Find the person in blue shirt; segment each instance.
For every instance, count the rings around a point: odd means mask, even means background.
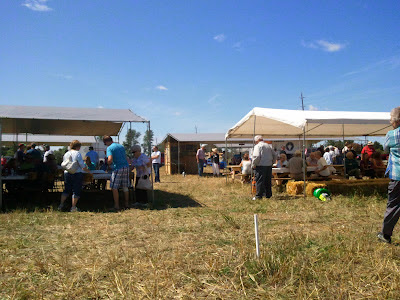
[[[131,185],[129,174],[130,170],[126,155],[125,148],[118,143],[114,143],[110,136],[104,136],[103,141],[107,148],[106,154],[107,158],[107,163],[112,166],[112,174],[110,182],[110,187],[112,190],[114,202],[114,210],[116,211],[120,210],[118,189],[121,187],[124,193],[125,203],[125,208],[129,208],[129,188]]]
[[[387,243],[391,243],[391,237],[395,226],[400,216],[400,106],[392,109],[390,116],[390,122],[394,129],[389,131],[386,135],[384,145],[384,150],[389,152],[389,157],[386,172],[390,179],[388,187],[388,200],[383,222],[382,231],[378,233],[378,239]]]

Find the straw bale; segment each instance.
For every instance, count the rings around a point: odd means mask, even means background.
[[[306,190],[306,195],[308,196],[312,196],[315,189],[320,188],[327,188],[327,187],[326,183],[315,183],[311,182],[313,183],[307,183]]]
[[[298,195],[303,193],[304,181],[289,181],[286,185],[286,192],[290,195]]]

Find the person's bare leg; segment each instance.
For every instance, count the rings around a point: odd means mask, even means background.
[[[76,207],[77,203],[79,199],[79,197],[73,196],[72,197],[72,207]]]
[[[65,201],[68,197],[70,195],[62,193],[61,196],[61,198],[60,207],[64,206]]]
[[[112,189],[113,196],[114,202],[114,207],[115,209],[119,209],[120,208],[119,205],[119,193],[118,189]]]

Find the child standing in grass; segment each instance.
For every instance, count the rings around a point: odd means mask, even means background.
[[[220,175],[219,164],[219,156],[218,149],[213,147],[211,156],[212,164],[213,176],[219,177],[218,176]]]

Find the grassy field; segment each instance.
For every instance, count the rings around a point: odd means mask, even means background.
[[[220,299],[400,299],[400,246],[377,243],[376,234],[380,228],[386,200],[382,196],[366,197],[348,197],[334,196],[331,202],[325,204],[314,198],[298,198],[276,193],[270,200],[252,201],[249,195],[250,187],[225,182],[224,178],[199,178],[195,176],[176,176],[161,176],[162,183],[156,185],[157,202],[154,209],[133,209],[117,213],[94,212],[64,213],[53,211],[51,207],[30,212],[18,210],[0,214],[0,299]],[[258,213],[261,243],[261,259],[255,259],[253,213]]]

